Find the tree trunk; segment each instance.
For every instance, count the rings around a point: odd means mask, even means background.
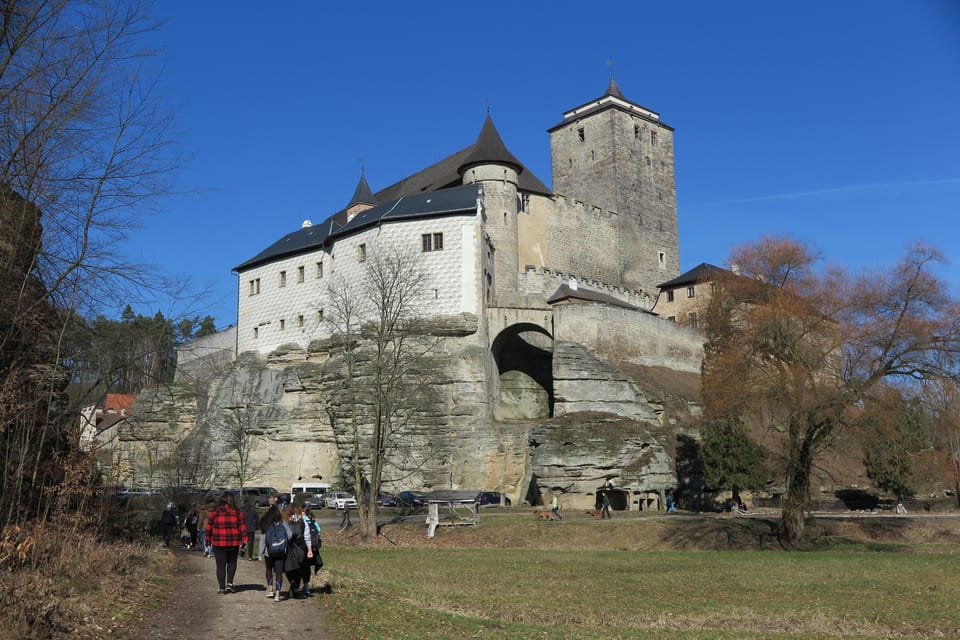
[[[806,438],[793,449],[788,463],[787,472],[787,491],[782,510],[778,534],[781,543],[791,547],[796,546],[802,537],[805,526],[805,512],[809,506],[810,484],[810,478],[813,461],[813,453],[811,444]]]

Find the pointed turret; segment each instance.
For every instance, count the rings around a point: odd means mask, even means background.
[[[519,174],[523,169],[522,165],[505,146],[491,118],[489,112],[471,152],[458,169],[458,172],[462,175],[472,166],[492,164],[498,164],[510,166]]]
[[[611,72],[610,80],[606,92],[603,96],[612,96],[618,98],[622,100],[626,100],[626,99],[617,84],[612,73]]]
[[[353,195],[347,207],[347,221],[349,221],[359,213],[377,206],[379,202],[373,194],[365,177],[365,172],[362,170],[360,179]]]

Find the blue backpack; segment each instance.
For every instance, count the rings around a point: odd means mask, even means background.
[[[284,525],[280,522],[274,522],[268,528],[265,535],[266,552],[270,559],[284,558],[287,554],[288,542],[287,534]]]

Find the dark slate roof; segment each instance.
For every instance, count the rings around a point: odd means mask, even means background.
[[[352,198],[347,205],[347,209],[357,204],[377,205],[379,202],[373,194],[369,186],[364,173],[361,173],[360,179]]]
[[[610,81],[605,95],[613,96],[623,100],[627,101],[623,94],[619,88],[614,78],[612,72],[611,74]]]
[[[506,148],[489,114],[488,114],[471,152],[458,169],[458,173],[462,175],[466,169],[472,166],[483,164],[504,164],[512,166],[520,173],[524,172],[524,167]]]
[[[426,168],[403,179],[377,192],[376,196],[380,202],[387,202],[400,197],[438,190],[462,184],[460,168],[472,162],[471,158],[479,156],[480,152],[475,156],[475,150],[482,142],[485,147],[495,145],[490,140],[490,133],[487,126],[488,121],[502,150],[506,154],[508,163],[518,167],[518,187],[521,191],[551,196],[551,190],[506,149],[492,122],[488,116],[475,143],[449,156]],[[490,153],[484,149],[483,154]]]
[[[573,289],[566,284],[559,287],[547,300],[547,304],[554,304],[561,301],[571,299],[609,304],[633,310],[646,311],[608,294],[580,287]]]
[[[477,205],[479,185],[467,185],[408,197],[402,197],[359,213],[348,224],[339,224],[333,216],[321,224],[302,228],[285,236],[252,258],[236,266],[233,270],[239,272],[281,258],[316,250],[339,236],[353,233],[371,225],[401,220],[455,214],[475,214]]]
[[[551,132],[569,123],[611,108],[627,112],[633,115],[662,126],[671,131],[675,129],[658,119],[660,115],[655,111],[626,98],[621,91],[612,76],[604,95],[599,98],[587,102],[566,112],[563,121],[549,128],[547,132]],[[657,115],[657,119],[628,109],[616,103],[605,99],[609,97],[614,97],[638,108]]]
[[[663,290],[696,283],[714,281],[721,277],[732,275],[731,271],[706,263],[702,263],[673,279],[658,285],[659,289]]]

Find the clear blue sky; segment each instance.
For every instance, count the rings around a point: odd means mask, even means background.
[[[960,295],[960,3],[956,0],[867,0],[627,2],[282,2],[163,0],[155,9],[168,22],[151,39],[163,68],[158,90],[177,113],[176,127],[185,162],[176,182],[181,194],[167,200],[129,245],[133,256],[212,288],[207,307],[191,311],[214,316],[220,328],[236,322],[236,277],[230,270],[309,218],[316,223],[346,205],[360,176],[361,159],[374,192],[474,142],[488,107],[507,147],[545,183],[551,184],[548,128],[560,121],[563,111],[603,95],[612,68],[625,97],[657,112],[674,128],[682,270],[707,262],[723,265],[732,246],[770,234],[787,234],[817,246],[828,260],[856,269],[892,263],[911,241],[937,244],[952,263],[941,272]]]

